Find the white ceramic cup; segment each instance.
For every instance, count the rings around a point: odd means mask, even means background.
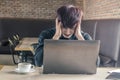
[[[30,72],[30,70],[34,68],[34,65],[33,65],[29,63],[19,63],[18,66],[19,71],[24,72]]]

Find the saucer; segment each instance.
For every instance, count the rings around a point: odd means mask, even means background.
[[[20,73],[27,74],[25,73],[30,73],[35,71],[35,69],[30,69],[32,70],[25,72],[27,71],[22,71],[18,69],[20,68],[16,68],[15,71],[15,72]]]

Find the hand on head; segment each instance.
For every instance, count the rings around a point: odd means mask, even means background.
[[[78,23],[75,25],[77,25],[75,31],[75,35],[78,39],[79,40],[84,40],[84,39],[81,33],[81,24],[83,13],[82,9],[80,12],[80,19]]]
[[[84,39],[81,33],[81,21],[80,21],[76,24],[75,35],[78,40],[84,40]]]
[[[56,21],[56,31],[54,36],[53,37],[54,40],[58,40],[60,37],[62,33],[61,30],[61,22],[57,20],[59,19],[57,17],[55,23]]]

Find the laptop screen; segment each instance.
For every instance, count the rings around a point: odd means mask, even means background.
[[[43,69],[43,73],[48,73],[46,74],[50,73],[71,74],[91,74],[96,73],[96,64],[97,58],[99,53],[100,41],[96,40],[87,40],[85,41],[81,40],[83,41],[77,40],[52,40],[48,39],[44,41],[44,53],[43,66],[44,64]]]

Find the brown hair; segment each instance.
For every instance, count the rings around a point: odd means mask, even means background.
[[[66,28],[73,28],[74,25],[79,21],[81,16],[80,15],[80,9],[72,5],[67,5],[63,6],[62,5],[59,9],[58,7],[57,14],[58,20],[61,21],[63,27]]]

